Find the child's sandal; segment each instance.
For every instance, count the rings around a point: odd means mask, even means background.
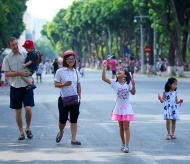
[[[166,140],[171,140],[171,135],[169,133],[166,138]]]

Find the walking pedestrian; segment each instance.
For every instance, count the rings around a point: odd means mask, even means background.
[[[80,74],[76,69],[76,58],[77,54],[75,52],[71,51],[67,51],[62,55],[63,59],[63,68],[58,69],[55,76],[55,80],[54,83],[55,87],[60,88],[60,96],[58,99],[59,119],[59,132],[56,137],[56,142],[58,143],[61,141],[68,118],[68,114],[70,113],[70,127],[72,136],[71,143],[73,145],[81,145],[81,142],[76,140],[77,128],[77,122],[79,113],[79,109],[81,96]],[[71,95],[77,95],[79,104],[65,107],[63,103],[62,98],[69,96],[73,96]]]
[[[55,78],[56,71],[59,69],[58,60],[59,59],[55,59],[52,65],[53,67],[53,72]]]
[[[36,73],[36,82],[38,82],[38,77],[39,77],[41,84],[42,82],[42,77],[43,67],[43,63],[42,62],[38,65]]]
[[[112,79],[115,79],[116,75],[117,66],[116,68],[117,62],[115,56],[113,56],[110,62],[112,73]]]
[[[163,102],[164,104],[164,120],[166,120],[166,124],[167,134],[166,140],[176,139],[175,133],[176,125],[176,120],[178,120],[180,119],[178,111],[178,105],[176,104],[180,104],[183,103],[183,99],[178,100],[177,87],[177,79],[176,79],[172,77],[170,78],[169,78],[165,85],[165,92],[163,92],[162,98],[158,93],[158,98],[162,104]]]
[[[30,75],[30,72],[26,70],[23,70],[22,64],[24,64],[27,54],[24,52],[19,51],[17,38],[13,37],[8,38],[8,45],[12,52],[4,57],[2,69],[4,71],[5,75],[5,76],[9,78],[10,86],[10,108],[15,109],[16,116],[16,120],[20,134],[18,138],[18,140],[24,140],[25,138],[23,127],[22,112],[22,105],[24,105],[25,109],[26,127],[25,131],[28,138],[31,139],[33,136],[30,127],[32,116],[32,108],[35,104],[34,103],[34,94],[32,88],[31,90],[27,90],[27,85],[28,85],[21,77],[21,76],[25,76],[32,81],[32,78],[28,75]]]
[[[121,150],[126,153],[130,152],[129,151],[129,146],[128,148],[130,137],[130,122],[135,120],[134,112],[133,111],[130,101],[129,97],[130,93],[133,95],[135,95],[136,90],[135,88],[135,84],[134,80],[130,76],[129,72],[128,72],[124,69],[119,69],[116,75],[116,80],[114,79],[108,79],[106,76],[106,63],[103,64],[102,76],[102,80],[110,85],[114,90],[117,97],[116,96],[116,100],[114,108],[112,112],[112,120],[118,121],[120,131],[120,135],[122,143]]]

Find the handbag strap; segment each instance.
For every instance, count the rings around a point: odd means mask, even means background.
[[[76,70],[74,71],[76,71],[77,79],[77,95],[78,93],[78,74]]]

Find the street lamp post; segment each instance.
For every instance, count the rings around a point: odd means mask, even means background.
[[[144,50],[143,35],[143,31],[142,22],[142,18],[149,18],[149,16],[143,16],[141,13],[140,16],[134,16],[135,19],[134,19],[135,24],[137,21],[136,19],[139,18],[140,18],[140,28],[141,42],[140,47],[141,45],[141,73],[144,74]]]

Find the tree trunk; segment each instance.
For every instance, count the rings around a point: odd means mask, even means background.
[[[176,73],[176,70],[174,66],[174,61],[175,47],[172,40],[170,40],[169,45],[168,58],[168,62],[167,73],[169,76],[173,76],[174,75],[175,77]]]

